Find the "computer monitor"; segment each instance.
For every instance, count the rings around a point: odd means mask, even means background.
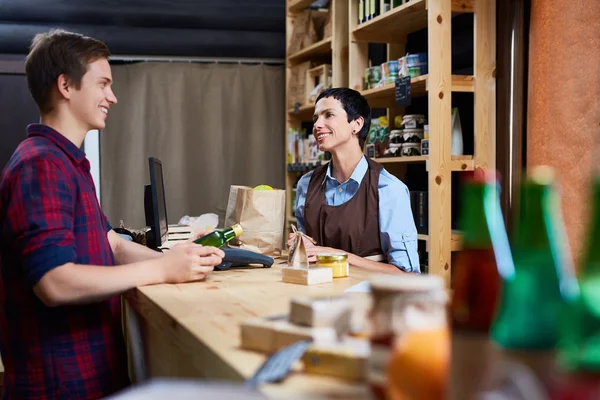
[[[162,169],[162,162],[158,159],[154,157],[149,157],[149,166],[150,184],[145,186],[144,201],[146,224],[150,229],[147,233],[147,246],[154,249],[160,248],[167,239],[168,226],[165,193]]]

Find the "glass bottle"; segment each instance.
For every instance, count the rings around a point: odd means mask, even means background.
[[[451,307],[453,327],[471,331],[488,332],[494,317],[500,289],[500,279],[485,211],[495,213],[499,210],[499,192],[494,170],[477,169],[471,177],[467,177],[463,184],[461,201],[460,228],[463,234],[462,251],[458,253],[458,258],[452,269],[453,299]],[[502,214],[493,216],[492,224],[502,220]],[[486,210],[485,203],[498,203],[493,207]]]
[[[211,246],[219,248],[223,247],[227,243],[233,239],[240,236],[243,232],[242,227],[238,224],[236,224],[231,227],[227,229],[219,231],[214,231],[202,237],[195,240],[194,243],[199,244],[205,246]]]
[[[592,202],[589,234],[583,259],[579,272],[578,284],[568,293],[572,294],[567,298],[568,308],[565,318],[565,322],[561,330],[561,335],[559,343],[558,360],[561,367],[570,372],[579,371],[592,372],[600,372],[600,174],[593,177],[592,188]]]
[[[531,175],[521,183],[519,211],[514,223],[515,229],[512,250],[514,262],[514,270],[503,276],[504,282],[499,309],[491,330],[492,339],[502,347],[510,349],[551,349],[556,345],[561,316],[563,315],[564,305],[561,289],[569,286],[571,264],[562,222],[558,193],[555,187],[553,171],[548,167],[541,166],[533,168]]]

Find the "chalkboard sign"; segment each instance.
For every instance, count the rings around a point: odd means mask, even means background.
[[[398,77],[395,82],[395,97],[397,107],[403,107],[411,105],[411,80],[410,75],[406,77]]]

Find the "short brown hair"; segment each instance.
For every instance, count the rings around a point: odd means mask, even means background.
[[[80,89],[82,77],[86,73],[88,64],[102,58],[107,58],[111,55],[108,47],[102,42],[96,39],[79,34],[57,29],[53,29],[48,32],[35,35],[32,41],[29,54],[26,59],[25,68],[28,86],[32,96],[42,114],[52,111],[52,89],[56,85],[58,77],[63,74],[69,79],[76,89]]]

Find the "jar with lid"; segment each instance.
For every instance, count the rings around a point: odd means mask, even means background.
[[[317,262],[317,266],[331,268],[332,270],[333,278],[349,277],[349,267],[348,258],[346,253],[324,253],[316,255]]]
[[[369,314],[371,353],[368,364],[367,380],[372,394],[376,399],[431,399],[446,398],[450,357],[450,334],[446,315],[447,297],[444,282],[440,277],[429,275],[405,275],[401,276],[377,275],[370,280],[372,301],[372,307]]]

